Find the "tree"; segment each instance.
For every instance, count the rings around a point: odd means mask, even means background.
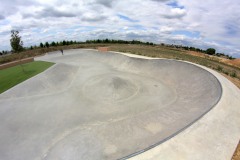
[[[56,46],[56,43],[53,41],[51,44],[51,46]]]
[[[10,42],[13,52],[18,53],[23,50],[23,43],[21,39],[21,36],[19,36],[19,31],[15,30],[12,30],[11,33],[11,37]],[[25,71],[23,67],[22,64],[20,64],[23,71],[24,73]],[[21,62],[21,57],[19,53],[19,59]]]
[[[21,36],[19,36],[19,31],[15,30],[12,30],[11,33],[11,37],[10,42],[13,52],[14,52],[18,53],[23,50],[23,41],[21,40]]]
[[[44,47],[44,46],[42,42],[40,44],[41,49],[42,48]]]
[[[216,52],[217,51],[213,48],[208,48],[206,51],[206,53],[210,55],[214,55]]]
[[[49,43],[47,42],[46,41],[45,45],[48,49],[49,47]]]

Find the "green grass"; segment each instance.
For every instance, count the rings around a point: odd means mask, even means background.
[[[12,67],[6,69],[0,70],[0,93],[1,93],[18,84],[38,74],[42,72],[54,64],[54,63],[39,61],[34,61],[36,62],[32,62],[21,65],[19,65]],[[24,72],[23,70],[24,68]]]

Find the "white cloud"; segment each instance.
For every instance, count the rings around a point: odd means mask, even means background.
[[[167,26],[162,26],[160,29],[161,33],[170,33],[174,30],[173,27]]]
[[[0,35],[5,35],[9,34],[12,28],[11,29],[11,25],[2,25],[0,28]]]
[[[185,9],[176,8],[172,8],[169,13],[165,13],[163,16],[166,18],[173,19],[177,18],[175,19],[179,19],[185,16],[186,14],[186,13]]]
[[[102,21],[107,18],[106,16],[97,14],[98,13],[87,13],[83,14],[83,16],[81,18],[82,21],[93,22],[97,22]]]
[[[184,0],[130,0],[132,1],[124,0],[119,1],[105,0],[90,0],[86,1],[82,0],[24,0],[2,0],[0,7],[0,27],[1,43],[0,50],[5,49],[10,49],[9,40],[11,28],[20,30],[25,45],[39,44],[40,42],[61,40],[65,39],[82,40],[99,38],[126,39],[130,40],[135,39],[146,41],[173,43],[173,42],[185,45],[193,45],[200,48],[215,47],[218,52],[224,52],[228,54],[239,54],[240,46],[240,0],[235,0],[227,1],[209,0],[204,2]],[[187,31],[184,33],[199,33],[199,37],[196,37],[182,33],[183,34],[172,34],[176,31]],[[120,18],[119,15],[123,15],[127,17]]]

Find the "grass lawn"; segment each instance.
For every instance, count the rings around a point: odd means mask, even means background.
[[[18,84],[38,74],[42,72],[54,64],[54,63],[47,62],[41,61],[36,61],[28,63],[21,65],[19,65],[12,67],[6,69],[0,70],[0,93],[1,93]],[[24,69],[24,71],[22,70]],[[22,68],[23,66],[23,69]]]

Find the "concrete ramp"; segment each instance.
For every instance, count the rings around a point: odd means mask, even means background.
[[[81,159],[90,160],[122,159],[129,158],[161,145],[169,141],[172,137],[176,137],[204,116],[210,114],[212,108],[217,107],[223,94],[221,83],[212,73],[195,65],[179,61],[163,59],[157,59],[151,60],[134,58],[120,54],[108,52],[99,52],[92,50],[66,50],[62,56],[58,51],[36,59],[57,63],[53,67],[42,73],[0,95],[0,159],[9,160],[28,160],[37,159],[50,160],[54,159],[63,160]]]

